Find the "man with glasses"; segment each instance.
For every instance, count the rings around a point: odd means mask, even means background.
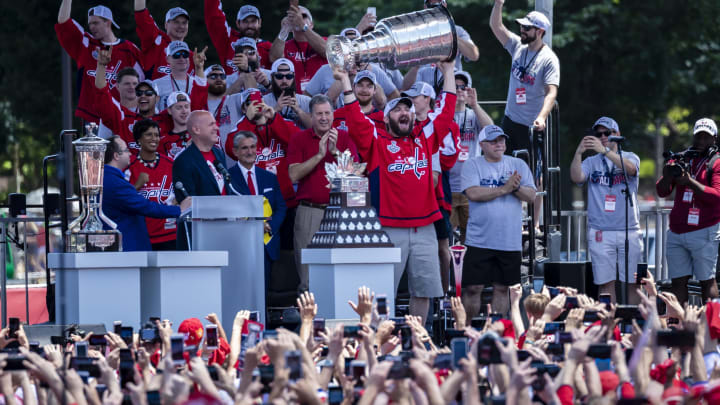
[[[199,85],[205,86],[205,79],[188,73],[190,62],[190,50],[187,44],[181,41],[172,41],[166,49],[166,59],[170,67],[170,74],[153,81],[158,87],[160,97],[159,110],[163,110],[168,107],[167,100],[168,96],[174,92],[182,92],[188,94],[192,93],[193,86],[197,80]],[[201,53],[204,63],[204,54],[207,49],[207,46]],[[200,73],[196,70],[196,75]]]
[[[118,229],[122,234],[122,251],[151,251],[151,244],[146,224],[145,217],[160,218],[177,218],[185,210],[191,206],[191,198],[184,199],[179,206],[162,204],[148,200],[139,194],[135,188],[125,178],[123,171],[129,166],[131,155],[126,143],[118,136],[114,135],[109,140],[104,158],[105,166],[103,182],[103,212],[118,225]]]
[[[164,24],[165,32],[160,30],[146,6],[146,0],[134,0],[136,32],[140,40],[145,70],[148,77],[154,80],[170,73],[170,67],[166,59],[165,50],[171,41],[183,41],[188,34],[189,20],[189,13],[181,7],[176,7],[167,11]],[[193,66],[188,66],[188,73],[192,73]]]
[[[230,94],[238,93],[250,88],[260,88],[264,93],[270,84],[270,71],[261,67],[260,64],[258,50],[255,39],[244,37],[239,39],[232,44],[235,54],[232,60],[237,70],[227,77],[227,84]]]
[[[311,98],[303,94],[296,94],[294,65],[291,61],[285,58],[279,58],[272,64],[271,77],[270,92],[262,97],[263,103],[272,107],[285,119],[291,121],[301,129],[305,129],[311,126],[311,120],[309,106]]]
[[[599,286],[599,294],[611,294],[612,302],[616,302],[615,285],[618,270],[620,282],[628,282],[625,278],[625,197],[622,192],[625,188],[625,175],[622,169],[622,163],[628,176],[627,181],[633,201],[628,218],[629,234],[628,276],[632,285],[629,289],[628,304],[638,304],[639,300],[635,276],[643,251],[642,236],[639,224],[639,213],[636,195],[638,188],[640,159],[636,154],[623,150],[621,163],[617,142],[610,141],[609,136],[620,136],[619,126],[614,119],[607,117],[600,117],[592,127],[593,134],[583,138],[577,148],[571,164],[571,180],[579,185],[588,182],[588,197],[587,212],[588,222],[587,245],[591,257],[594,283]],[[586,150],[597,153],[583,161],[582,156]]]

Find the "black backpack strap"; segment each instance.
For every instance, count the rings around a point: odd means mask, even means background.
[[[709,185],[710,183],[711,185],[711,178],[713,174],[713,168],[715,163],[719,158],[720,160],[720,153],[715,153],[711,158],[707,164],[707,168],[706,177]]]

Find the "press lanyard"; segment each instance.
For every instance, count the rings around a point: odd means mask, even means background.
[[[172,83],[177,91],[180,91],[180,89],[177,83],[174,78],[170,75]],[[189,74],[186,78],[186,84],[184,92],[187,94],[188,93],[189,83]]]
[[[605,171],[605,173],[608,178],[609,188],[612,188],[613,184],[613,180],[612,175],[613,174],[610,170],[608,165],[604,157],[601,158]]]
[[[525,64],[526,59],[529,52],[529,47],[525,49],[525,55],[523,59],[523,79],[526,72],[527,72],[529,67],[531,67],[535,59],[544,48],[545,44],[543,43],[540,48],[531,59],[529,63]]]

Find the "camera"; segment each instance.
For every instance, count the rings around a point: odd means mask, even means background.
[[[690,170],[690,164],[692,160],[702,156],[704,154],[701,150],[691,147],[684,151],[676,153],[671,151],[664,152],[662,156],[666,159],[666,164],[669,168],[669,172],[672,177],[679,177],[683,175],[683,173]],[[711,146],[706,155],[710,157],[717,153],[717,146]],[[667,162],[672,161],[672,164]]]

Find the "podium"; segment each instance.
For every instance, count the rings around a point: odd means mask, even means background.
[[[236,312],[240,310],[260,311],[261,322],[265,324],[265,298],[263,224],[263,196],[192,196],[192,251],[227,251],[228,264],[221,269],[221,309],[223,316],[221,320],[226,331],[231,331]]]
[[[391,314],[394,307],[395,290],[394,281],[394,263],[399,263],[401,258],[401,249],[393,247],[381,247],[359,248],[302,249],[302,264],[309,264],[309,288],[315,297],[315,301],[318,306],[318,316],[327,319],[355,319],[357,315],[348,304],[349,300],[356,302],[358,295],[358,288],[362,286],[368,286],[376,295],[383,294],[387,295],[387,305]]]
[[[154,316],[170,320],[177,326],[186,318],[194,317],[202,320],[210,313],[215,313],[222,319],[221,271],[228,263],[228,254],[224,251],[156,251],[148,253],[148,267],[141,269],[141,316],[144,323]]]
[[[148,264],[148,252],[91,252],[89,253],[52,253],[48,255],[48,266],[56,271],[56,324],[104,324],[108,330],[112,330],[114,320],[121,320],[124,325],[138,326],[141,322],[140,269]]]

